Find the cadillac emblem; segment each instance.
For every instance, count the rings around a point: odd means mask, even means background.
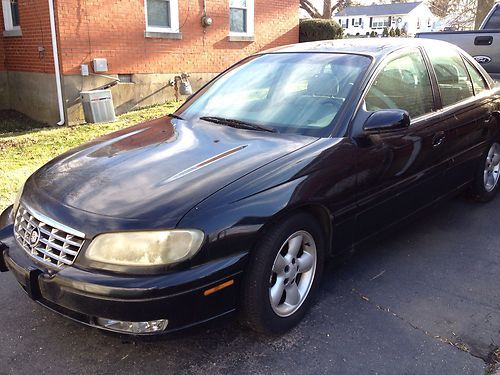
[[[38,245],[40,237],[40,233],[38,229],[39,228],[34,228],[31,233],[29,237],[29,244],[31,248],[35,248]]]

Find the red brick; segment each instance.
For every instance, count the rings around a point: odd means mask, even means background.
[[[201,27],[202,2],[194,0],[179,0],[179,20],[183,40],[144,38],[145,26],[144,0],[56,0],[56,16],[58,23],[58,36],[63,74],[79,74],[79,64],[90,63],[94,57],[107,57],[110,73],[155,73],[184,71],[199,72],[217,72],[247,55],[265,49],[298,42],[298,0],[255,0],[255,42],[250,43],[226,41],[229,30],[229,0],[207,0],[208,14],[213,18],[214,24],[205,30]],[[15,70],[41,72],[53,72],[53,64],[48,5],[47,0],[19,0],[22,37],[0,37],[0,70]],[[38,46],[45,47],[45,56],[39,56]],[[3,30],[2,19],[0,25]]]

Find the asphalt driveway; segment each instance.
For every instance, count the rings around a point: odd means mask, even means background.
[[[318,302],[302,324],[287,335],[277,338],[262,337],[241,328],[232,320],[154,341],[134,341],[104,334],[57,316],[27,299],[10,274],[0,274],[0,373],[27,373],[35,371],[58,373],[147,373],[152,372],[168,374],[189,373],[303,373],[458,374],[465,373],[482,374],[495,371],[488,366],[496,361],[494,353],[500,344],[500,234],[498,222],[500,197],[491,203],[483,205],[459,198],[444,204],[402,229],[398,229],[394,236],[369,245],[354,256],[338,264],[329,264]]]

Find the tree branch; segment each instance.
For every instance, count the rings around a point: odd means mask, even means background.
[[[313,4],[308,0],[300,0],[300,4],[299,6],[303,9],[313,18],[322,18],[322,16],[321,14]]]
[[[334,11],[338,9],[339,10],[344,7],[345,3],[343,0],[341,0],[336,3],[336,4],[332,6],[331,11],[332,15],[334,12]]]

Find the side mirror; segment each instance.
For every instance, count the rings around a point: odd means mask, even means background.
[[[398,109],[385,109],[383,110],[379,110],[371,114],[366,121],[363,126],[363,130],[367,132],[383,132],[401,130],[408,128],[410,125],[410,117],[408,112],[404,110]]]

